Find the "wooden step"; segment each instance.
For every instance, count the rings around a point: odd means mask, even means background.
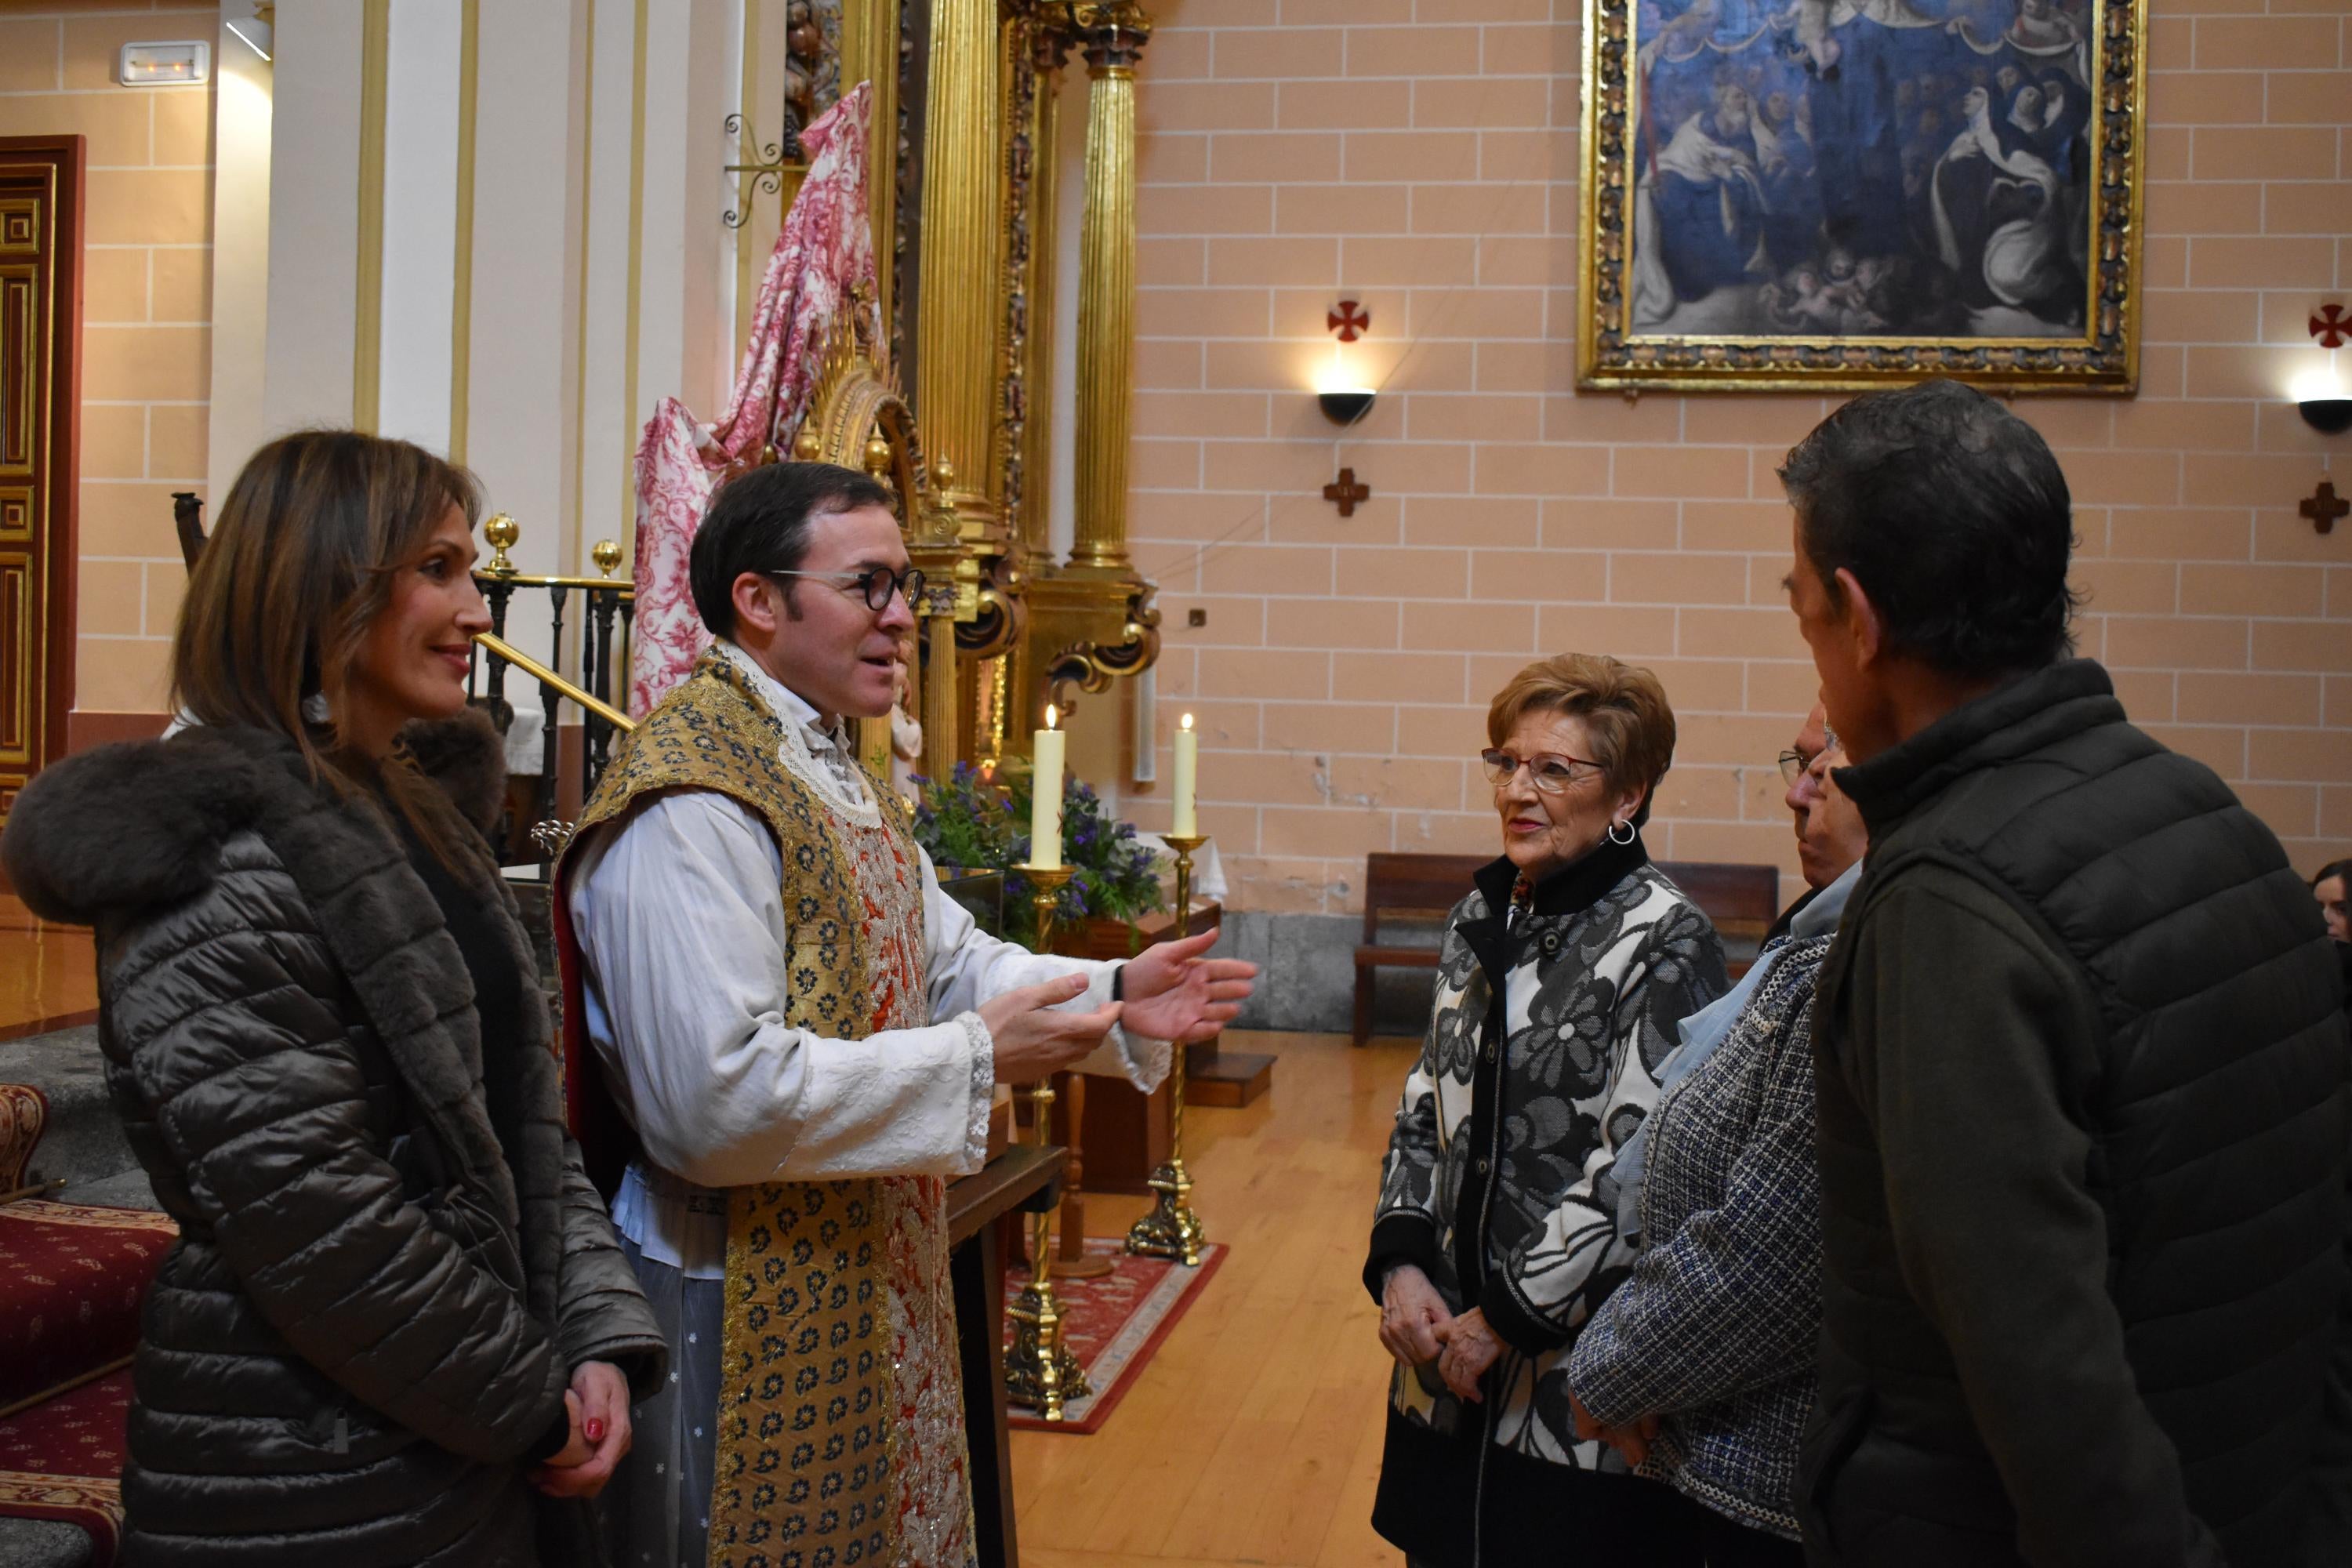
[[[1187,1106],[1242,1108],[1254,1102],[1270,1089],[1275,1057],[1265,1054],[1223,1050],[1214,1042],[1190,1047],[1187,1058]]]

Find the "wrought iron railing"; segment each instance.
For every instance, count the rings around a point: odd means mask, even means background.
[[[539,831],[557,822],[564,797],[562,719],[566,701],[579,712],[581,731],[576,799],[585,800],[609,761],[614,738],[635,728],[623,710],[635,608],[633,584],[614,575],[623,557],[620,546],[601,541],[590,553],[603,576],[530,575],[518,571],[509,553],[521,535],[514,519],[500,512],[485,521],[482,533],[494,551],[490,561],[474,574],[490,610],[492,631],[474,639],[483,655],[468,676],[468,696],[483,696],[504,730],[513,721],[507,684],[511,670],[536,683],[542,710],[541,764],[533,807],[533,840],[542,860],[550,858],[549,845],[562,837]],[[558,665],[563,660],[573,598],[580,598],[578,680],[520,650],[508,638],[518,594],[544,593],[550,647]]]

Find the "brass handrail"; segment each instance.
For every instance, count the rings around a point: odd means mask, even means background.
[[[509,573],[501,573],[478,568],[472,573],[478,584],[530,587],[561,586],[570,588],[598,589],[617,589],[621,599],[634,601],[634,584],[629,580],[608,577],[591,578],[558,575],[530,575]]]
[[[495,635],[486,632],[475,634],[472,640],[484,649],[548,686],[624,733],[633,733],[637,726],[633,720]],[[553,715],[549,715],[549,723],[553,724]]]

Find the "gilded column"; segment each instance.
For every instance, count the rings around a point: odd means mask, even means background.
[[[960,686],[955,642],[955,621],[949,616],[928,617],[922,624],[926,630],[929,657],[920,692],[920,721],[924,731],[921,771],[926,776],[944,779],[951,774],[955,763],[964,758],[959,729]]]
[[[1058,148],[1061,72],[1072,40],[1062,26],[1066,18],[1048,10],[1034,25],[1030,67],[1033,82],[1025,139],[1029,173],[1025,219],[1027,241],[1021,282],[1025,333],[1022,346],[1024,405],[1021,460],[1023,479],[1015,560],[1022,571],[1032,576],[1051,564],[1052,405],[1058,239]]]
[[[1131,572],[1127,542],[1129,445],[1131,426],[1136,242],[1135,220],[1136,173],[1135,67],[1151,29],[1149,17],[1136,0],[1088,0],[1070,6],[1070,16],[1089,66],[1089,84],[1076,348],[1076,519],[1071,567],[1125,575]]]
[[[995,0],[929,0],[931,19],[920,211],[916,411],[932,468],[971,535],[992,532],[997,512],[987,493],[993,446],[999,322],[992,309],[1001,279],[1000,223],[1003,184],[999,22]]]

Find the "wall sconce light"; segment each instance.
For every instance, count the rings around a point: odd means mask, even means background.
[[[2305,421],[2315,430],[2327,435],[2338,435],[2352,427],[2352,392],[2348,392],[2332,367],[2306,371],[2296,377],[2289,393]]]
[[[1342,429],[1354,425],[1370,412],[1376,399],[1376,390],[1349,381],[1339,350],[1335,347],[1329,371],[1318,389],[1318,403],[1325,416]],[[1370,312],[1356,300],[1341,300],[1327,314],[1327,328],[1340,343],[1353,343],[1370,329]]]
[[[203,41],[132,42],[122,45],[118,53],[115,80],[125,87],[152,87],[203,84],[210,78],[211,45]]]

